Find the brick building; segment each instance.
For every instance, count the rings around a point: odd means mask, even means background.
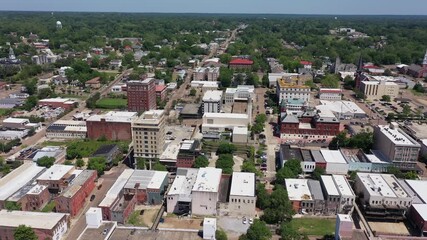
[[[77,107],[78,103],[75,101],[70,99],[62,98],[52,98],[48,99],[45,99],[39,100],[38,105],[39,107],[48,106],[52,108],[58,108],[60,107],[65,109],[66,110],[70,110],[76,107]]]
[[[56,212],[69,213],[73,217],[77,215],[84,206],[87,196],[88,198],[95,187],[95,180],[97,177],[97,172],[93,170],[82,170],[75,178],[72,183],[65,189],[62,192],[59,196],[55,198],[56,208]]]
[[[252,65],[253,65],[253,61],[248,59],[238,58],[234,59],[229,62],[229,68],[234,69],[251,69]]]
[[[30,184],[22,188],[12,196],[6,200],[9,202],[14,202],[18,203],[21,207],[21,211],[30,211],[41,210],[50,200],[50,194],[47,187],[42,185],[37,185],[39,184],[34,185]]]
[[[166,85],[156,85],[156,98],[160,100],[160,101],[164,101],[166,99],[166,95],[167,89]]]
[[[129,111],[138,112],[142,112],[154,109],[157,107],[156,102],[156,90],[155,79],[151,78],[148,78],[142,81],[134,81],[134,80],[127,82],[128,109]]]
[[[37,182],[38,184],[47,186],[49,190],[49,192],[54,193],[54,194],[62,192],[64,189],[68,187],[69,183],[73,180],[75,176],[73,172],[75,170],[74,166],[64,165],[55,164],[48,169],[41,175],[37,178]]]
[[[184,140],[181,144],[177,158],[176,167],[179,168],[190,168],[192,167],[197,156],[199,155],[200,151],[200,142],[196,140]]]
[[[138,114],[137,112],[116,112],[112,111],[102,115],[96,115],[89,117],[86,121],[87,132],[88,138],[93,139],[98,139],[104,137],[109,140],[132,140],[131,122],[137,118]]]

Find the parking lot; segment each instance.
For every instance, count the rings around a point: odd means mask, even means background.
[[[250,225],[247,221],[244,225],[242,218],[231,217],[227,216],[222,216],[224,217],[219,217],[218,224],[218,226],[222,229],[228,233],[229,238],[237,237],[246,232]]]

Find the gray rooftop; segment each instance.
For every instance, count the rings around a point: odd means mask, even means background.
[[[324,198],[320,182],[315,180],[308,180],[308,186],[312,195],[312,198],[315,200],[324,200]]]

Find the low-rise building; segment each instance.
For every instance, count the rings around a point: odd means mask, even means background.
[[[253,173],[237,172],[233,172],[229,200],[229,209],[232,214],[240,216],[254,217],[256,213],[255,207],[257,198],[255,194],[255,174]]]
[[[84,121],[80,121],[58,120],[50,125],[46,130],[46,137],[49,138],[70,139],[82,139],[86,138],[87,132],[86,122]]]
[[[14,239],[14,235],[15,231],[20,225],[24,225],[29,227],[33,230],[36,235],[38,239],[46,239],[59,240],[63,238],[65,234],[68,230],[70,224],[68,215],[61,213],[48,213],[36,212],[20,211],[16,211],[0,210],[0,236],[5,239]]]
[[[314,203],[308,184],[308,180],[306,179],[285,179],[285,186],[288,193],[289,199],[295,212],[298,213],[302,214],[312,212],[314,207]]]
[[[191,81],[191,84],[190,84],[192,88],[201,88],[203,91],[216,90],[219,88],[219,82],[213,81]]]
[[[132,140],[132,132],[131,127],[132,121],[136,120],[138,116],[138,112],[123,112],[111,111],[105,114],[91,116],[86,120],[87,134],[88,138],[93,139],[98,139],[104,137],[108,140]]]
[[[231,104],[235,102],[236,101],[247,101],[251,99],[253,100],[255,97],[254,86],[252,85],[239,85],[235,88],[227,88],[225,92],[224,99],[226,104]]]
[[[320,150],[326,162],[326,173],[329,174],[341,174],[345,175],[347,174],[349,169],[349,165],[342,154],[339,150]]]
[[[222,101],[223,92],[218,90],[209,90],[211,91],[206,91],[202,99],[202,114],[207,113],[220,113],[222,108]]]
[[[220,169],[209,167],[204,168],[200,168],[198,172],[197,177],[192,189],[192,197],[191,208],[192,214],[199,215],[217,215],[217,205],[219,198],[219,187],[222,173],[222,169]]]
[[[253,61],[248,59],[241,58],[237,58],[232,60],[229,62],[229,68],[234,69],[251,69],[253,64]]]
[[[356,197],[348,181],[345,176],[341,175],[321,175],[321,181],[322,187],[326,202],[325,212],[335,214],[341,213],[350,214],[353,210],[355,202]]]
[[[94,89],[98,89],[102,86],[101,85],[100,77],[96,77],[92,79],[85,82],[85,87],[88,88]]]
[[[387,95],[389,96],[393,99],[399,96],[399,85],[393,82],[383,81],[362,81],[360,87],[361,91],[368,100],[381,99],[383,95]]]
[[[209,240],[216,239],[217,222],[215,218],[204,218],[203,223],[203,239],[205,240]]]
[[[234,127],[247,127],[251,123],[250,118],[248,114],[224,113],[205,113],[203,116],[202,128],[202,132],[205,137],[211,134],[217,136],[219,133],[227,131],[233,131]]]
[[[62,191],[60,195],[55,198],[55,204],[57,212],[65,213],[69,213],[73,217],[79,213],[81,209],[83,209],[87,199],[95,187],[95,180],[97,177],[97,172],[93,170],[85,170],[81,171],[79,170],[74,171],[75,177],[72,181],[69,186]]]
[[[44,147],[35,151],[36,152],[30,155],[30,159],[35,162],[37,162],[37,160],[43,157],[51,157],[55,158],[55,162],[57,162],[65,159],[66,151],[64,147],[54,146],[48,146]]]
[[[37,184],[32,184],[35,182],[28,182],[27,185],[18,190],[16,193],[7,199],[7,202],[12,202],[16,203],[20,205],[22,211],[34,211],[43,209],[50,201],[50,194],[46,186]]]
[[[67,188],[71,181],[75,178],[75,174],[72,174],[75,170],[74,166],[54,164],[42,174],[38,177],[37,178],[37,182],[38,184],[48,186],[49,191],[52,193],[56,194],[61,192],[66,188]]]
[[[351,101],[335,101],[321,100],[319,105],[315,107],[318,111],[323,112],[324,112],[328,111],[333,113],[337,118],[342,120],[344,119],[365,118],[367,115],[365,111],[360,108],[357,104]]]
[[[139,204],[146,204],[155,205],[162,204],[164,194],[167,189],[168,185],[168,172],[145,170],[135,170],[130,177],[127,182],[124,186],[124,195],[135,195],[136,199]]]
[[[176,176],[167,194],[166,198],[167,202],[166,211],[169,213],[174,213],[179,214],[190,213],[191,209],[192,195],[192,190],[197,178],[199,169],[187,168],[177,168]]]
[[[74,100],[65,98],[52,98],[48,99],[43,99],[38,101],[38,106],[40,107],[47,106],[53,108],[58,108],[60,107],[66,110],[70,110],[76,107],[77,107],[78,104],[79,103]]]
[[[166,85],[156,85],[156,98],[161,101],[167,100],[166,99],[167,88]]]
[[[383,219],[402,220],[408,209],[412,204],[413,199],[404,189],[401,184],[395,176],[390,174],[357,173],[355,184],[355,191],[359,196],[362,208],[365,214],[365,217],[369,219]]]
[[[322,100],[339,101],[342,99],[342,91],[341,89],[329,88],[320,88],[319,91],[319,99]]]
[[[192,167],[197,156],[199,155],[200,151],[200,142],[197,140],[191,139],[193,140],[185,140],[181,143],[177,157],[176,166],[178,168],[188,168]]]
[[[106,162],[106,164],[111,166],[116,157],[118,157],[121,153],[120,149],[119,148],[116,144],[106,144],[108,145],[103,145],[98,148],[92,156],[93,157],[100,157],[105,158]]]

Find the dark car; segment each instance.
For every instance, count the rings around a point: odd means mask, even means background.
[[[91,195],[90,200],[91,201],[93,201],[95,199],[95,195]]]

